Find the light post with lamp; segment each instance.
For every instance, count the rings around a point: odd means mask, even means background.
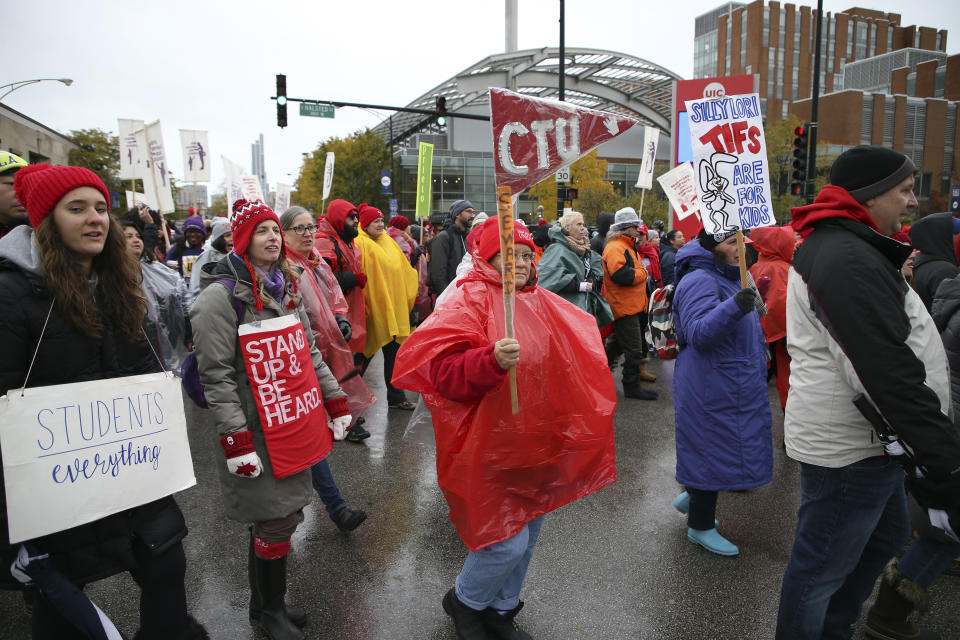
[[[68,78],[42,78],[38,79],[33,79],[14,82],[3,85],[0,85],[0,90],[7,89],[7,91],[0,96],[0,101],[14,91],[28,85],[44,81],[58,81],[69,87],[73,82],[73,80]]]

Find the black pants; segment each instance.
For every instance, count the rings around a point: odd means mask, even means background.
[[[133,550],[138,566],[130,572],[140,589],[140,638],[147,640],[175,638],[187,628],[188,622],[186,596],[184,582],[186,562],[182,544],[178,543],[160,555],[154,556],[141,542],[135,541]],[[78,632],[72,625],[59,615],[53,605],[38,591],[34,601],[32,620],[32,637],[36,640],[83,640],[86,636]]]
[[[382,351],[384,359],[384,378],[387,390],[387,398],[388,404],[396,404],[406,401],[406,396],[404,391],[394,387],[391,382],[396,356],[401,345],[394,340],[382,347]],[[355,361],[360,367],[360,376],[364,375],[373,358],[367,358],[362,354],[356,354]]]
[[[695,489],[689,487],[685,488],[690,496],[690,503],[688,515],[688,527],[698,530],[707,530],[715,528],[716,508],[718,492],[714,491]]]

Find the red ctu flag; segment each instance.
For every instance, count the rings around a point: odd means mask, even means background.
[[[241,325],[238,332],[242,353],[264,434],[267,449],[275,478],[283,478],[307,468],[325,458],[332,448],[332,440],[322,399],[305,332],[298,315],[292,314],[253,323]]]
[[[584,108],[569,103],[526,96],[505,89],[490,87],[491,120],[493,136],[496,183],[498,187],[510,186],[515,194],[536,184],[562,167],[570,164],[608,140],[614,138],[637,124],[636,120],[614,113]]]

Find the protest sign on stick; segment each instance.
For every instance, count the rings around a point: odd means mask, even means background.
[[[770,189],[768,166],[759,94],[750,94],[726,96],[721,98],[686,101],[698,194],[702,212],[701,218],[707,234],[721,234],[737,231],[741,284],[745,287],[747,283],[742,230],[775,224]]]
[[[330,195],[335,168],[335,152],[330,151],[326,155],[324,169],[324,178],[322,194],[321,215],[325,210],[325,201]]]
[[[425,223],[429,219],[431,211],[432,183],[432,174],[433,144],[420,141],[418,153],[417,194],[416,201],[415,218],[420,226],[420,234],[419,243],[423,245],[423,230]]]
[[[502,272],[507,336],[513,336],[512,313],[515,267],[513,248],[513,215],[512,198],[556,172],[561,167],[570,164],[608,140],[630,129],[637,121],[622,115],[585,108],[571,104],[527,96],[504,89],[491,87],[489,91],[495,172],[498,197],[498,212],[501,237]],[[516,381],[511,377],[511,396],[516,396]]]
[[[640,216],[642,219],[643,205],[645,191],[652,188],[656,156],[659,140],[659,130],[654,127],[648,126],[644,126],[644,138],[641,167],[635,188],[641,188]]]
[[[233,215],[233,205],[236,201],[244,198],[244,190],[242,180],[241,182],[242,171],[241,167],[224,156],[221,156],[224,167],[226,197],[228,216],[232,221]]]
[[[676,212],[678,220],[682,220],[691,215],[696,214],[700,216],[694,175],[691,163],[683,162],[657,178],[659,184],[668,198],[671,205]]]
[[[290,207],[292,185],[281,183],[276,183],[276,195],[273,209],[279,216]]]
[[[145,126],[146,141],[150,159],[150,171],[159,206],[159,213],[164,214],[175,213],[175,209],[170,182],[170,173],[165,154],[160,121],[158,120]]]
[[[196,484],[188,441],[180,383],[171,373],[157,373],[121,378],[12,390],[0,399],[0,444],[2,448],[9,535],[13,543],[68,529],[173,494]]]

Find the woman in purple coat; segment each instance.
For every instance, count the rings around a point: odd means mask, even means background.
[[[677,285],[673,300],[674,322],[681,351],[677,357],[674,381],[674,396],[676,423],[676,480],[687,488],[673,503],[676,509],[688,515],[688,539],[716,554],[735,557],[739,548],[719,534],[715,514],[718,491],[746,490],[772,481],[771,411],[766,378],[766,342],[756,309],[763,307],[755,288],[740,288],[736,238],[734,232],[709,235],[702,232],[699,237],[678,250],[676,258]]]

